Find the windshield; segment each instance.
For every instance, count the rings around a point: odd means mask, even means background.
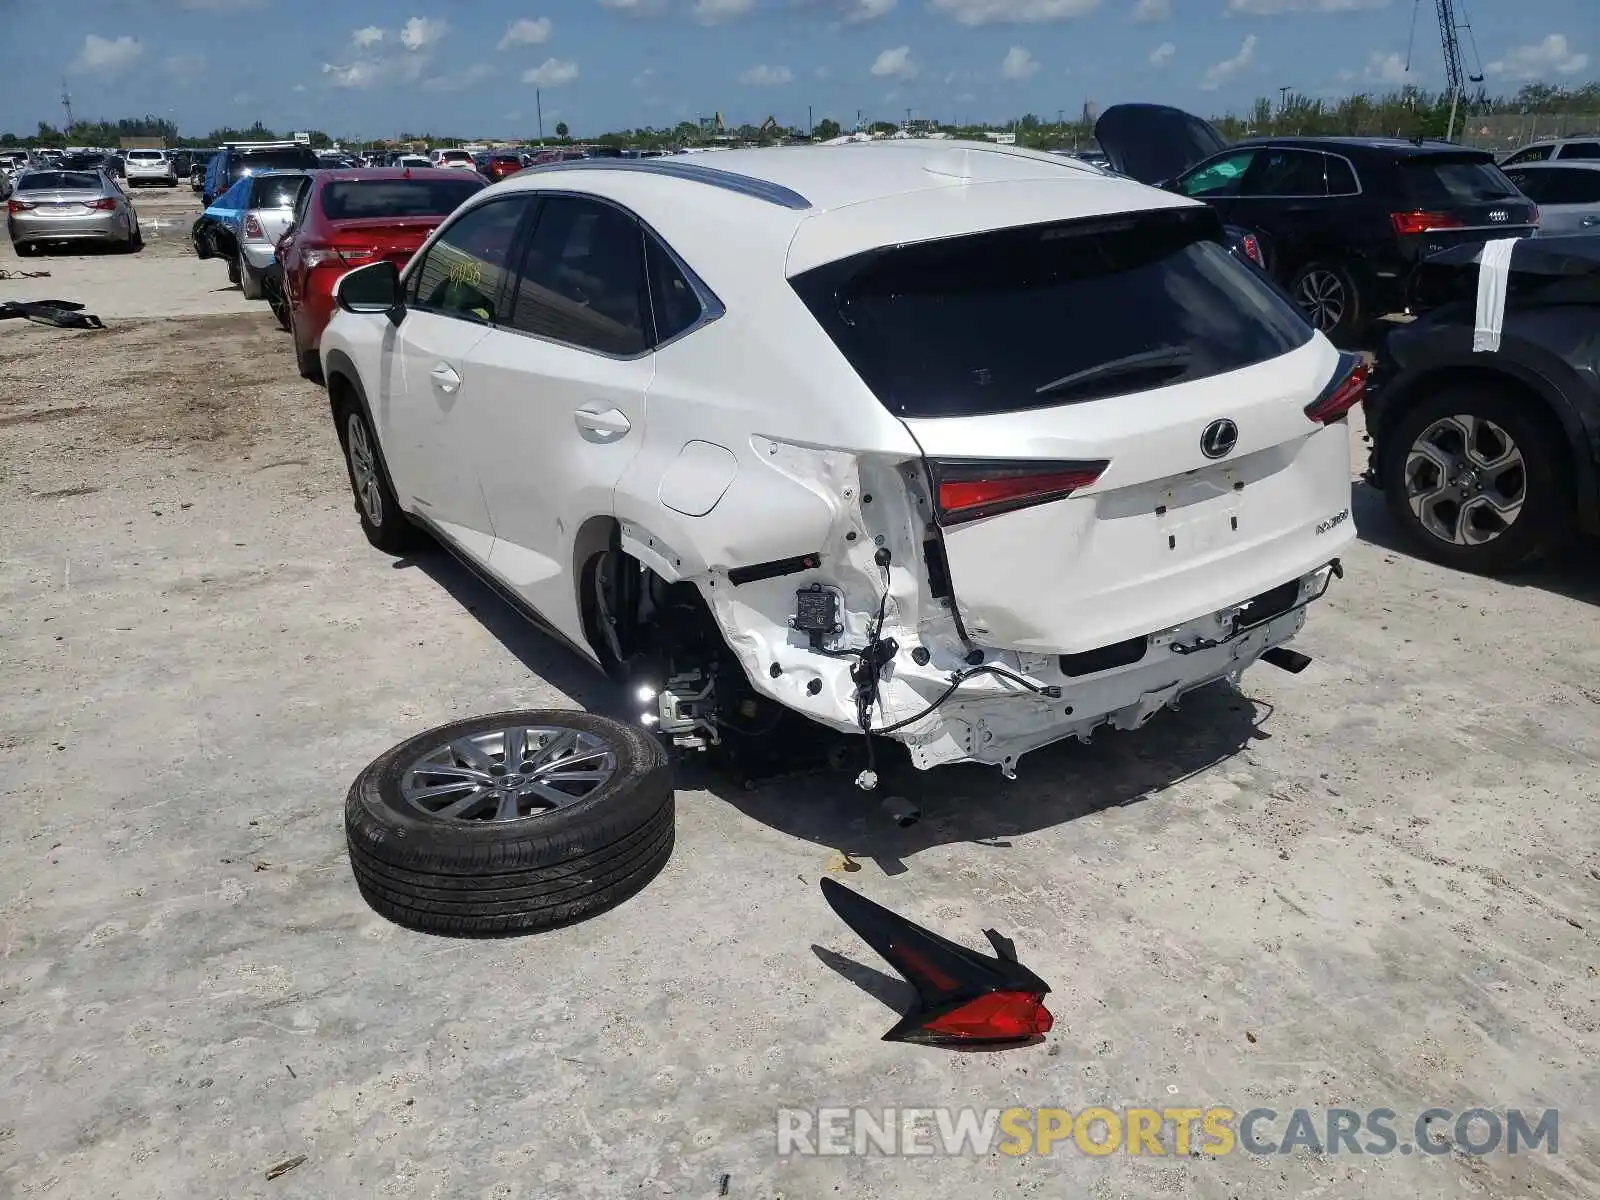
[[[961,416],[1045,407],[1135,392],[1232,371],[1282,355],[1310,340],[1312,330],[1290,304],[1212,238],[1220,234],[1211,210],[1175,209],[1123,217],[1017,228],[882,251],[807,272],[792,283],[870,387],[891,410],[906,417]]]
[[[1419,206],[1473,205],[1520,198],[1516,188],[1489,158],[1416,157],[1402,160],[1401,171],[1409,196]]]
[[[160,161],[165,157],[161,151],[140,150],[127,151],[126,161]]]
[[[16,191],[73,190],[85,190],[100,191],[102,187],[101,179],[96,173],[76,171],[34,171],[20,177],[16,184]]]
[[[478,178],[467,177],[446,179],[403,179],[350,181],[330,183],[321,191],[322,212],[332,220],[396,217],[446,216],[485,185]]]

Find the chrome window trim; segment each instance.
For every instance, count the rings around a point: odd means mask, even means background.
[[[681,162],[665,158],[642,159],[601,158],[568,160],[528,167],[507,178],[519,178],[538,173],[574,170],[610,170],[658,175],[712,186],[796,211],[810,210],[813,206],[807,198],[782,185],[698,163]]]

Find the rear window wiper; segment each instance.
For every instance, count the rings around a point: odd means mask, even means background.
[[[1088,385],[1139,374],[1172,372],[1187,366],[1193,355],[1191,350],[1183,346],[1169,345],[1137,353],[1074,372],[1049,382],[1035,389],[1037,395],[1053,394],[1073,390]]]

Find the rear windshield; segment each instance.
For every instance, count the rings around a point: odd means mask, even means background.
[[[249,207],[258,209],[273,208],[290,208],[294,205],[298,191],[306,176],[299,175],[261,177],[254,181],[250,196]]]
[[[1222,248],[1216,215],[1210,209],[1183,209],[1088,221],[1036,225],[876,252],[813,270],[791,282],[858,372],[890,410],[907,417],[959,416],[1040,408],[1141,391],[1227,372],[1280,356],[1310,340],[1313,332],[1292,304]]]
[[[484,186],[481,180],[468,176],[457,179],[400,179],[351,181],[331,183],[321,191],[322,211],[332,220],[389,217],[446,216]]]
[[[230,172],[236,179],[247,170],[253,173],[267,170],[299,168],[314,169],[319,165],[315,153],[308,149],[287,149],[275,151],[261,151],[239,156],[230,165]]]
[[[34,171],[21,176],[15,185],[17,191],[40,190],[100,190],[102,186],[101,179],[97,173],[72,171]]]
[[[125,157],[127,161],[161,161],[164,157],[163,152],[150,150],[131,150],[126,153]]]
[[[1418,206],[1441,205],[1472,205],[1518,198],[1516,189],[1493,161],[1486,158],[1415,157],[1402,160],[1400,165],[1408,196]]]

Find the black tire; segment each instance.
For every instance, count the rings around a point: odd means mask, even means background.
[[[641,728],[584,712],[535,710],[482,716],[447,724],[407,740],[379,757],[357,777],[346,798],[346,832],[352,870],[364,899],[381,915],[411,929],[460,936],[490,936],[523,933],[572,923],[605,911],[641,890],[669,860],[673,848],[675,801],[670,767],[659,742]],[[590,793],[550,812],[503,820],[447,820],[429,815],[405,800],[401,784],[409,768],[425,753],[461,738],[488,733],[512,726],[575,730],[601,739],[614,758],[614,773]]]
[[[19,257],[30,257],[35,256],[38,252],[38,248],[36,244],[31,242],[16,242],[13,247]]]
[[[227,263],[227,275],[229,283],[237,286],[241,284],[240,262],[239,258],[237,254],[229,256]]]
[[[370,544],[386,553],[398,555],[415,548],[421,539],[421,533],[405,514],[396,497],[381,448],[365,412],[354,399],[347,396],[336,405],[335,418],[340,445],[343,451],[354,503],[363,531]],[[375,494],[364,492],[368,485],[376,489]],[[370,468],[364,461],[370,457]]]
[[[241,254],[239,266],[240,282],[243,298],[250,300],[260,300],[263,296],[260,274],[250,267],[248,262],[244,261]]]
[[[1287,291],[1309,321],[1335,343],[1345,347],[1360,337],[1366,321],[1365,299],[1352,272],[1343,264],[1330,260],[1306,263],[1295,272],[1287,285]],[[1338,316],[1332,319],[1336,304]]]
[[[1383,456],[1378,475],[1389,511],[1410,544],[1425,558],[1460,570],[1489,575],[1507,572],[1558,549],[1573,531],[1573,507],[1568,458],[1559,439],[1537,415],[1537,401],[1520,392],[1482,383],[1456,386],[1432,393],[1393,420],[1382,437]],[[1452,416],[1474,417],[1499,427],[1521,453],[1521,508],[1507,526],[1490,540],[1464,545],[1445,539],[1427,526],[1412,508],[1407,464],[1414,446],[1437,422]],[[1434,479],[1432,465],[1420,462],[1415,468],[1424,487]],[[1491,431],[1484,431],[1492,446],[1496,439]]]

